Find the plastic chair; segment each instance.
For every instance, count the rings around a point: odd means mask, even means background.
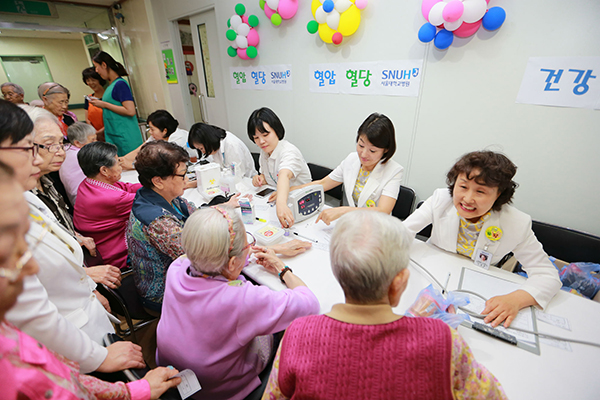
[[[320,180],[324,178],[330,174],[333,170],[329,168],[315,164],[311,163],[307,163],[313,180]],[[340,185],[330,190],[325,192],[328,195],[340,201],[340,205],[343,198],[342,186],[344,185]]]
[[[412,212],[414,204],[416,197],[414,190],[411,188],[401,185],[399,191],[397,200],[394,207],[392,211],[392,215],[402,220],[406,219]]]
[[[533,220],[532,223],[532,228],[537,238],[543,246],[545,252],[554,257],[566,262],[587,262],[600,263],[600,237],[565,227],[550,224]]]

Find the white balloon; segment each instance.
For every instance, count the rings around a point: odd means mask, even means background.
[[[236,39],[236,43],[238,47],[244,49],[248,47],[248,41],[246,37],[244,36],[238,35]]]
[[[442,1],[436,3],[431,9],[429,13],[429,21],[432,25],[437,26],[444,23],[445,21],[442,16],[443,10],[446,5],[446,3]]]
[[[444,22],[444,28],[449,31],[453,31],[457,29],[461,26],[463,22],[462,18],[459,18],[458,20],[451,22]]]
[[[250,30],[250,26],[244,22],[237,27],[236,31],[239,35],[246,36],[247,36]]]
[[[326,22],[327,20],[327,25],[333,30],[337,30],[340,20],[340,14],[334,9],[327,17]]]
[[[240,16],[236,14],[237,15],[233,15],[230,19],[230,25],[232,29],[236,30],[239,25],[242,24],[242,20]]]
[[[238,47],[237,42],[236,44],[236,40],[235,40],[233,41],[232,41],[229,43],[231,47],[233,47],[235,49],[239,48]]]
[[[340,14],[344,12],[349,8],[351,7],[353,3],[349,0],[337,0],[334,7]]]
[[[270,8],[275,11],[277,10],[279,2],[279,0],[267,0],[266,2],[269,7]]]
[[[485,15],[487,8],[487,2],[484,0],[467,0],[463,1],[464,9],[462,18],[465,22],[472,23],[480,20]]]
[[[326,23],[328,14],[324,11],[322,6],[321,6],[316,10],[315,15],[315,19],[319,24]]]

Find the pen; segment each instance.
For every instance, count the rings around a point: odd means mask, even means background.
[[[318,243],[318,241],[314,239],[304,236],[296,232],[293,232],[293,234],[297,236],[313,242],[316,243]]]
[[[444,286],[442,290],[442,294],[446,294],[445,293],[447,290],[447,288],[451,274],[449,272],[448,274],[445,285]]]
[[[264,219],[256,217],[255,219],[258,221],[263,222],[268,222]]]

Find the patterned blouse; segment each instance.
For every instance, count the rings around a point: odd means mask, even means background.
[[[366,171],[361,167],[358,174],[357,178],[352,195],[353,200],[356,206],[357,205],[362,191],[370,175],[371,171]]]
[[[456,330],[450,328],[452,340],[451,366],[452,382],[452,391],[456,400],[469,399],[507,399],[501,385],[493,375],[483,366],[477,363],[468,345]],[[288,400],[289,398],[282,394],[280,389],[278,380],[279,370],[279,363],[281,348],[281,344],[273,362],[273,366],[266,389],[261,400]]]
[[[44,174],[40,179],[42,190],[35,188],[31,190],[52,212],[57,220],[71,235],[75,236],[75,230],[71,214],[68,211],[69,208],[61,194],[55,188],[52,180]]]
[[[468,257],[472,257],[477,239],[485,222],[491,214],[488,212],[479,219],[476,223],[472,223],[460,216],[460,222],[457,241],[457,253]]]

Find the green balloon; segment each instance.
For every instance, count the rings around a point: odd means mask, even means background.
[[[240,16],[244,15],[245,11],[245,7],[242,3],[238,3],[235,7],[235,10],[236,14],[240,15]]]
[[[255,15],[250,15],[248,19],[248,25],[252,27],[256,27],[259,23],[259,20],[257,16]]]
[[[237,33],[232,29],[228,29],[226,33],[226,36],[228,40],[232,41],[236,39],[237,35]]]
[[[310,34],[313,34],[317,32],[319,27],[319,23],[315,20],[311,20],[307,25],[307,29]]]
[[[231,27],[230,20],[229,18],[227,21],[227,27],[230,28]]]
[[[278,13],[274,13],[271,17],[271,22],[274,24],[272,25],[279,26],[282,22],[282,18]]]
[[[227,50],[228,55],[231,57],[236,57],[237,55],[237,50],[231,46],[229,46]]]
[[[258,53],[256,47],[252,46],[248,46],[246,49],[246,55],[250,58],[252,59],[256,57]]]
[[[260,8],[264,10],[264,5],[265,7],[266,1],[264,0],[260,0],[259,2]]]

